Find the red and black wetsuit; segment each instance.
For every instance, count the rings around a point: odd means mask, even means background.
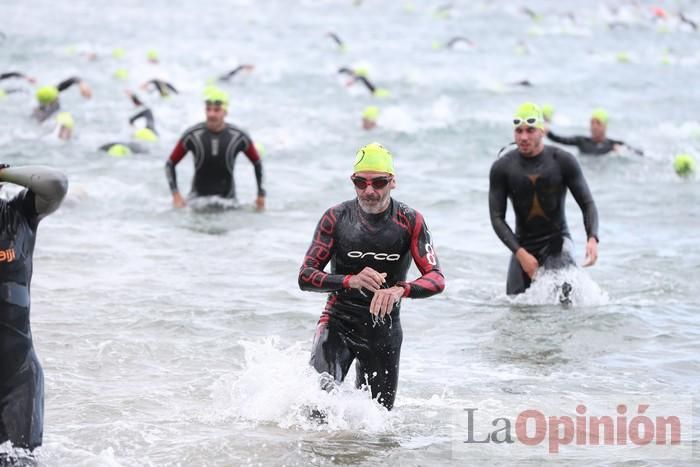
[[[373,295],[370,291],[347,288],[350,276],[358,273],[368,266],[381,273],[386,273],[386,287],[401,286],[405,289],[404,297],[425,298],[441,292],[444,288],[444,279],[431,239],[430,233],[421,214],[404,204],[392,199],[389,208],[381,214],[366,214],[355,199],[336,206],[326,211],[319,223],[299,273],[299,285],[302,290],[330,293],[325,307],[317,326],[310,363],[320,373],[328,373],[338,382],[342,382],[352,362],[356,359],[357,387],[369,385],[373,397],[390,410],[393,406],[396,393],[402,333],[400,318],[400,304],[396,304],[389,318],[382,322],[374,322],[368,309]],[[412,258],[423,276],[414,281],[406,283],[406,277]],[[331,273],[324,272],[324,267],[331,262]]]
[[[535,257],[543,267],[557,269],[575,263],[571,254],[571,238],[565,218],[565,204],[567,189],[571,191],[582,211],[587,236],[598,238],[598,218],[596,206],[580,167],[573,155],[558,148],[545,146],[543,152],[533,157],[525,157],[516,149],[505,154],[493,163],[490,173],[489,206],[491,223],[500,240],[514,253],[522,247]],[[514,254],[510,263],[507,284],[507,294],[523,293],[530,285],[530,278],[522,269]],[[516,229],[515,234],[505,220],[508,198],[510,198],[515,213]]]
[[[235,198],[234,166],[236,158],[239,152],[244,152],[254,166],[258,190],[258,196],[265,196],[265,191],[262,185],[263,177],[262,163],[253,142],[245,132],[231,124],[227,124],[220,132],[213,132],[207,129],[205,122],[192,127],[185,132],[173,150],[169,159],[166,163],[166,176],[172,193],[178,191],[175,167],[189,151],[194,155],[195,172],[192,183],[191,197],[216,195],[227,198]]]

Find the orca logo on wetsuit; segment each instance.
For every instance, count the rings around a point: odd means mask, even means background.
[[[363,259],[368,256],[372,256],[375,260],[380,261],[398,261],[402,255],[398,254],[394,254],[380,253],[369,252],[351,251],[347,253],[348,257],[356,259]]]
[[[4,250],[0,250],[0,262],[11,262],[15,260],[16,256],[14,248],[9,248],[11,249]]]

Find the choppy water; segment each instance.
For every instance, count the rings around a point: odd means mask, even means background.
[[[698,394],[700,250],[697,246],[700,197],[697,179],[681,180],[670,169],[673,154],[699,151],[698,35],[674,19],[653,23],[650,2],[621,3],[616,15],[603,2],[453,2],[448,17],[434,14],[441,2],[229,1],[225,6],[199,2],[69,2],[0,0],[1,29],[8,37],[0,42],[0,71],[18,69],[50,84],[76,73],[92,85],[95,98],[84,102],[75,90],[65,92],[61,103],[76,118],[76,138],[65,144],[27,118],[32,108],[31,88],[0,101],[0,157],[3,163],[54,165],[69,174],[72,190],[60,211],[42,223],[35,255],[32,319],[36,347],[46,374],[45,441],[37,456],[47,466],[398,464],[402,465],[489,464],[489,459],[461,459],[453,454],[454,419],[477,394],[537,396],[641,393],[663,395]],[[325,296],[298,291],[296,273],[318,218],[328,206],[354,196],[348,177],[354,150],[372,140],[379,140],[395,153],[399,185],[394,196],[421,211],[429,223],[447,279],[447,290],[440,297],[403,304],[404,343],[396,409],[387,414],[364,394],[345,387],[338,396],[319,392],[307,364],[312,336]],[[604,105],[611,114],[610,135],[644,148],[648,157],[627,156],[580,160],[601,213],[600,260],[594,268],[570,273],[577,291],[573,308],[561,309],[550,290],[555,278],[545,278],[526,295],[512,302],[504,294],[508,254],[491,229],[487,210],[488,170],[499,148],[511,140],[510,112],[525,99],[556,105],[555,125],[561,134],[584,133],[590,108]],[[236,172],[243,209],[214,215],[172,210],[162,166],[181,131],[202,119],[201,91],[207,79],[250,61],[257,69],[225,86],[232,96],[230,118],[264,145],[269,208],[263,215],[253,212],[254,183],[250,166],[243,157]],[[102,143],[130,136],[126,120],[132,109],[122,90],[154,77],[170,79],[183,93],[164,102],[149,96],[162,138],[147,155],[116,160],[95,151]],[[377,85],[392,91],[389,99],[374,101],[361,87],[346,88],[334,70],[348,65],[367,65]],[[358,127],[362,108],[376,101],[381,107],[380,127],[369,135]],[[569,220],[581,261],[584,236],[580,212],[570,198]],[[303,406],[312,403],[328,408],[329,424],[320,427],[304,419]],[[700,19],[700,10],[694,2],[663,2],[667,11]],[[449,50],[432,48],[455,35],[468,36],[477,47]],[[181,186],[187,187],[192,170],[189,158],[177,167]],[[341,54],[325,32],[337,32],[349,46]],[[116,81],[111,74],[120,66],[129,69],[129,82]],[[148,48],[160,51],[160,65],[144,63]],[[524,4],[543,16],[536,22],[519,10]],[[115,46],[128,51],[124,61],[110,58]],[[524,78],[534,82],[532,89],[507,85]],[[98,52],[99,60],[90,63],[81,52]],[[623,21],[627,27],[609,29],[611,21]],[[530,53],[516,50],[522,40]],[[562,16],[575,10],[575,22]]]

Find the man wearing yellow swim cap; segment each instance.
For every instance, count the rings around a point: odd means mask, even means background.
[[[578,162],[571,154],[552,146],[545,146],[543,142],[544,132],[543,116],[540,107],[532,103],[524,103],[517,109],[512,121],[517,148],[505,154],[493,163],[490,173],[489,206],[492,227],[500,239],[513,253],[509,268],[506,290],[509,295],[522,293],[527,289],[540,266],[546,269],[561,269],[575,264],[572,254],[572,243],[565,216],[565,203],[567,190],[571,192],[582,211],[587,238],[585,266],[591,266],[597,261],[598,229],[598,216],[594,201]],[[515,213],[516,231],[512,230],[505,219],[508,197]],[[570,303],[571,285],[564,283],[562,287],[561,303]]]
[[[215,87],[207,87],[205,95],[206,122],[195,125],[186,131],[175,146],[166,164],[166,175],[173,198],[173,205],[178,208],[183,207],[187,204],[179,191],[176,178],[175,167],[189,151],[194,155],[195,170],[190,197],[215,196],[232,199],[236,199],[234,172],[235,159],[240,152],[244,153],[254,166],[257,188],[256,209],[264,210],[266,193],[263,187],[263,168],[261,159],[252,140],[248,134],[239,128],[225,121],[229,102],[228,94],[222,90]]]
[[[330,293],[316,330],[310,364],[321,374],[321,386],[328,391],[343,381],[352,363],[356,359],[356,387],[369,386],[372,396],[388,409],[393,407],[396,394],[402,334],[400,319],[400,302],[403,297],[424,298],[440,293],[444,288],[444,280],[428,228],[422,215],[417,211],[391,197],[396,181],[392,154],[376,142],[360,148],[356,155],[351,179],[357,196],[327,210],[319,222],[299,273],[298,282],[301,290]],[[422,276],[412,282],[405,281],[412,258]],[[323,270],[329,262],[332,266],[329,274]],[[314,418],[324,414],[313,413]]]
[[[626,146],[631,150],[638,155],[644,155],[641,150],[631,147],[622,141],[610,139],[606,136],[609,114],[605,109],[599,108],[593,110],[590,120],[590,128],[591,136],[577,136],[565,137],[557,135],[549,129],[547,135],[549,139],[560,144],[576,146],[581,154],[590,155],[604,155],[614,151],[619,151],[622,146]]]

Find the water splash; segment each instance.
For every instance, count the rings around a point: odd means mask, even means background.
[[[572,289],[569,295],[571,306],[601,306],[609,303],[609,295],[598,286],[583,269],[576,267],[563,268],[565,269],[552,270],[538,269],[532,284],[525,293],[516,296],[511,299],[513,303],[527,305],[557,305],[561,303],[562,293],[562,285],[566,283],[570,284]]]
[[[354,389],[351,382],[355,379],[348,374],[347,382],[327,392],[320,388],[319,375],[308,365],[308,343],[298,343],[290,347],[281,347],[279,337],[270,337],[257,342],[243,341],[238,343],[244,347],[245,357],[244,367],[240,372],[223,376],[212,385],[213,418],[231,418],[258,423],[273,423],[282,428],[300,428],[304,430],[333,431],[360,430],[366,432],[385,432],[390,430],[394,419],[386,409],[372,399],[368,391]],[[325,415],[322,424],[309,418],[309,412],[315,409]]]

